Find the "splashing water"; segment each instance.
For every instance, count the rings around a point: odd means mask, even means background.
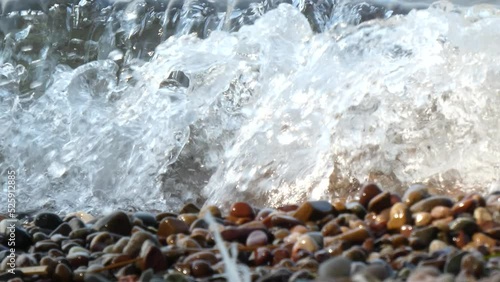
[[[155,23],[137,0],[119,11],[120,31],[113,30],[112,25],[102,25],[100,40],[75,42],[74,50],[65,50],[63,58],[54,59],[51,49],[32,44],[16,45],[16,41],[33,33],[36,26],[27,27],[5,39],[0,68],[0,160],[3,172],[10,166],[17,171],[18,201],[22,209],[50,209],[63,212],[78,209],[100,212],[105,208],[175,209],[187,201],[221,204],[238,199],[261,205],[278,205],[306,199],[348,195],[366,180],[377,180],[389,189],[398,190],[413,182],[424,181],[446,193],[459,189],[483,191],[499,179],[500,139],[500,48],[500,9],[489,4],[463,8],[442,2],[404,15],[384,16],[367,21],[354,20],[341,8],[306,18],[303,11],[285,3],[251,18],[249,26],[237,15],[230,22],[242,21],[238,28],[232,28],[223,14],[212,11],[213,20],[205,20],[201,29],[193,10],[171,5],[164,7],[167,12],[188,15],[177,19],[176,32],[167,36],[167,28],[153,46],[138,45],[143,34],[136,30],[138,21],[144,21],[144,28]],[[128,42],[102,43],[127,32],[133,34]],[[242,10],[235,6],[217,9],[236,14]],[[170,17],[163,25],[174,24]],[[253,12],[264,6],[251,6]],[[207,14],[207,7],[196,6]]]

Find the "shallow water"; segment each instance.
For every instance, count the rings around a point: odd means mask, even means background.
[[[314,2],[294,1],[291,5],[268,1],[242,8],[232,2],[222,7],[193,0],[179,8],[173,4],[151,8],[147,2],[136,1],[122,6],[80,1],[80,5],[51,7],[48,11],[15,12],[2,16],[1,27],[3,37],[0,62],[0,160],[3,174],[9,166],[17,171],[17,200],[19,210],[46,209],[62,212],[73,210],[101,212],[117,208],[128,209],[173,210],[187,202],[223,204],[235,200],[247,200],[259,205],[279,205],[311,198],[350,197],[363,181],[378,181],[387,189],[400,190],[415,182],[424,182],[444,193],[493,190],[498,186],[500,151],[500,81],[500,8],[480,3],[464,7],[447,3],[425,4],[408,13],[398,4],[398,10],[385,1],[383,7],[355,2]]]

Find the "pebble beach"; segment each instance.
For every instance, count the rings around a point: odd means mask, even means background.
[[[94,216],[80,212],[60,216],[54,213],[40,212],[24,222],[19,222],[15,230],[15,264],[13,269],[7,230],[2,236],[0,281],[171,281],[257,281],[261,282],[284,281],[500,281],[500,193],[482,195],[475,193],[455,197],[431,194],[425,185],[413,185],[402,195],[385,191],[376,184],[370,183],[360,189],[357,200],[350,202],[340,199],[329,201],[308,201],[300,204],[277,207],[256,207],[244,202],[236,202],[225,208],[207,205],[200,208],[193,204],[187,204],[176,213],[160,213],[115,211],[104,216]],[[4,217],[0,225],[4,231],[10,221]],[[230,271],[238,271],[237,277],[231,276]]]

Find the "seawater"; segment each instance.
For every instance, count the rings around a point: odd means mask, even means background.
[[[43,209],[61,212],[80,210],[99,213],[114,209],[176,210],[186,202],[223,204],[238,200],[273,206],[313,199],[352,196],[362,182],[375,180],[388,190],[403,191],[411,183],[424,182],[440,193],[485,192],[498,189],[500,156],[500,12],[499,6],[477,3],[466,6],[446,2],[424,3],[416,9],[401,12],[360,2],[323,2],[293,1],[272,6],[266,1],[240,9],[236,0],[218,8],[201,1],[189,1],[178,7],[176,0],[151,10],[145,1],[125,2],[119,10],[108,3],[82,1],[71,6],[54,6],[47,10],[14,11],[1,16],[2,41],[0,55],[0,167],[3,175],[8,168],[16,169],[18,209],[29,211]],[[62,32],[48,34],[42,27]]]

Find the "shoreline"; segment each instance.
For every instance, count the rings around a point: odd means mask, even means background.
[[[234,202],[225,214],[216,205],[199,207],[188,203],[176,213],[127,212],[116,210],[107,215],[95,217],[84,213],[70,213],[63,217],[49,212],[38,213],[32,221],[24,220],[14,229],[11,221],[5,218],[1,221],[0,276],[0,281],[245,281],[245,275],[252,281],[420,281],[453,281],[457,280],[478,281],[498,281],[500,277],[500,192],[483,195],[475,193],[455,197],[431,194],[424,185],[413,185],[402,195],[382,190],[377,184],[370,183],[364,185],[359,192],[359,199],[348,203],[339,199],[331,201],[307,201],[301,204],[283,206],[279,208],[257,208],[245,202]]]

